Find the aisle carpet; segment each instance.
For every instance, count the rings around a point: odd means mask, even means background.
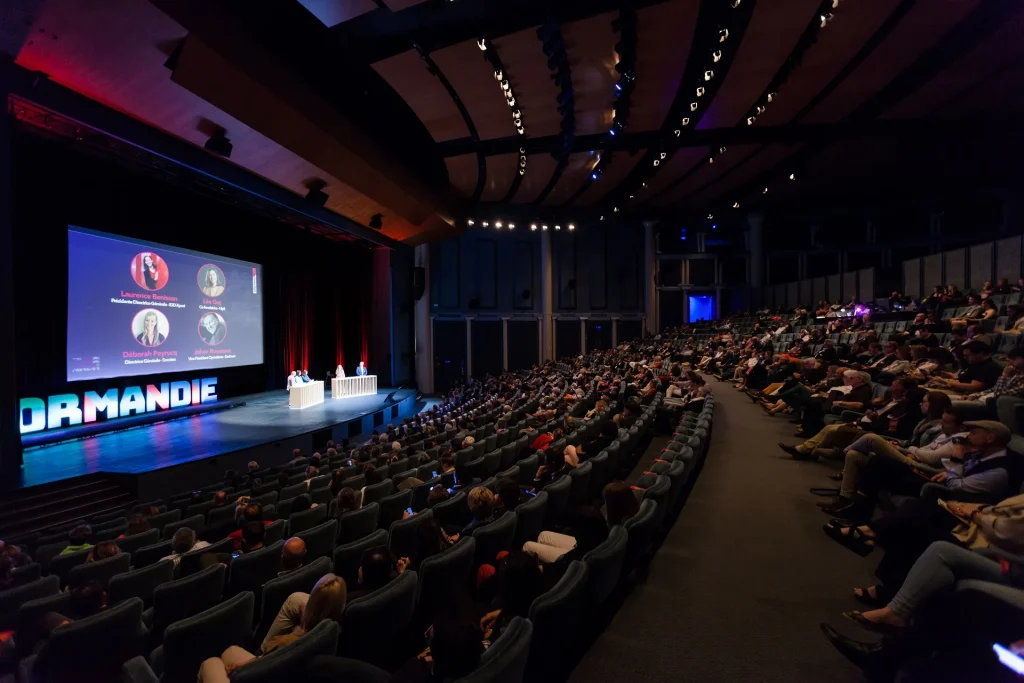
[[[770,419],[742,393],[709,377],[717,399],[710,452],[703,470],[681,514],[654,559],[647,582],[636,587],[605,630],[578,665],[570,679],[573,683],[661,681],[819,683],[852,683],[861,680],[859,671],[838,654],[820,633],[819,622],[826,621],[852,635],[865,635],[840,617],[842,611],[860,607],[851,594],[852,587],[869,585],[880,553],[862,559],[827,538],[820,527],[830,519],[813,504],[824,499],[811,495],[807,489],[832,485],[824,476],[834,470],[819,463],[794,461],[776,446],[777,441],[798,442],[792,435],[796,428],[781,415]],[[650,448],[658,448],[665,440],[657,438]]]

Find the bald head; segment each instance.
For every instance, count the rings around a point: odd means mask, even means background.
[[[282,551],[281,561],[282,569],[287,571],[296,569],[304,565],[306,553],[306,545],[303,539],[296,537],[292,537],[285,542]]]

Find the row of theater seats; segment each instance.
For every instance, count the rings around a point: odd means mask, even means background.
[[[199,558],[208,552],[230,551],[228,539],[182,557],[181,578],[173,581],[173,564],[157,561],[168,548],[148,553],[122,538],[122,555],[70,569],[68,585],[95,578],[108,587],[112,608],[59,630],[40,660],[27,656],[21,667],[24,680],[58,680],[70,672],[61,665],[76,660],[116,633],[115,661],[133,654],[150,651],[149,659],[135,658],[125,667],[133,680],[193,680],[199,662],[233,644],[259,643],[285,598],[294,591],[309,591],[318,579],[332,570],[354,585],[359,560],[366,549],[387,545],[395,556],[415,556],[418,525],[436,515],[443,524],[462,525],[470,519],[464,490],[445,502],[384,529],[377,528],[378,500],[340,518],[342,528],[350,517],[356,520],[349,526],[353,541],[339,542],[339,519],[288,532],[303,537],[307,545],[307,566],[276,579],[282,542],[278,539],[263,549],[234,559],[228,568],[218,565],[200,571]],[[394,641],[428,611],[430,596],[441,594],[447,581],[468,581],[475,567],[557,525],[569,507],[596,498],[647,433],[660,397],[635,424],[599,455],[547,486],[536,497],[437,556],[425,559],[416,572],[407,571],[379,592],[352,602],[346,610],[339,639],[337,625],[322,627],[276,657],[266,657],[245,672],[245,680],[270,680],[316,653],[337,653],[394,668]],[[683,485],[705,454],[713,401],[710,397],[701,416],[687,415],[680,424],[671,446],[633,485],[644,500],[639,514],[620,529],[613,530],[606,543],[571,566],[557,586],[536,601],[529,622],[514,625],[487,653],[475,680],[492,680],[486,671],[503,672],[501,680],[518,680],[528,651],[532,668],[540,670],[561,652],[577,629],[564,630],[565,622],[577,623],[581,613],[604,606],[613,591],[645,563],[657,531],[677,510]],[[69,611],[68,593],[57,593],[64,579],[56,573],[0,595],[0,614],[16,614],[13,626],[26,629],[41,613]],[[539,462],[535,453],[499,475],[528,483]],[[599,413],[588,426],[598,430],[609,415]],[[267,529],[278,527],[283,538],[285,524],[280,519]],[[577,443],[586,432],[569,435]],[[494,488],[495,478],[481,484]],[[18,644],[31,650],[31,640]],[[530,641],[531,630],[542,634]]]

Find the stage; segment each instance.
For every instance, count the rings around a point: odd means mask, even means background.
[[[294,448],[300,448],[306,455],[323,448],[328,438],[340,442],[413,415],[417,410],[415,389],[383,388],[374,395],[332,400],[328,392],[323,403],[299,410],[289,408],[286,391],[269,392],[235,398],[233,402],[244,401],[246,405],[101,434],[87,438],[24,450],[20,487],[25,488],[97,473],[108,474],[136,493],[140,500],[161,497],[201,484],[219,480],[227,468],[244,472],[248,460],[257,460],[264,468],[286,462]],[[385,404],[386,396],[396,390],[393,401]]]

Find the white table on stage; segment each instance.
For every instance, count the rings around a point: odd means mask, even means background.
[[[297,409],[301,409],[313,406],[324,402],[324,381],[310,381],[312,382],[294,385],[289,391],[289,402],[290,408]]]
[[[369,395],[375,395],[377,391],[377,379],[375,375],[365,375],[363,376],[350,376],[342,378],[333,378],[331,382],[332,394],[332,398],[336,399]]]

